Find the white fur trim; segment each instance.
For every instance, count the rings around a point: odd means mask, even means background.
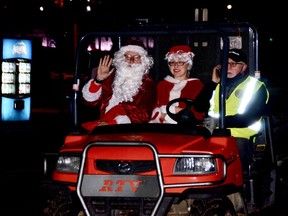
[[[107,107],[106,108],[105,113],[107,113],[110,109],[114,107],[120,103],[120,101],[116,99],[115,95],[113,94],[110,100],[109,99],[109,103]]]
[[[175,105],[171,105],[169,108],[169,110],[170,112],[175,114],[177,112],[175,110],[176,106]],[[168,106],[164,105],[160,107],[161,112],[165,114],[168,113],[166,111],[166,107]]]
[[[171,83],[178,83],[182,81],[176,79],[173,77],[169,75],[168,75],[163,79]],[[188,78],[187,81],[190,81],[199,80],[199,78]]]
[[[165,117],[163,124],[164,123],[177,124],[177,122],[173,120],[173,119],[168,116],[168,113]]]
[[[164,80],[168,81],[168,82],[172,83],[176,84],[174,83],[179,83],[180,81],[169,75],[165,77]]]
[[[199,78],[188,78],[188,82],[189,81],[199,80]]]
[[[186,53],[180,52],[172,53],[168,52],[165,56],[165,60],[171,61],[171,59],[179,58],[183,59],[187,60],[186,61],[190,59],[192,60],[195,55],[193,52],[184,52]]]
[[[161,109],[157,107],[153,109],[155,110],[152,111],[152,115],[150,116],[154,117],[154,115],[158,112],[159,113],[158,116],[157,115],[155,119],[152,119],[148,122],[151,123],[162,123],[160,121],[161,113]]]
[[[187,80],[183,80],[179,81],[177,84],[176,82],[170,92],[169,97],[169,101],[173,100],[174,99],[179,98],[181,96],[181,92],[186,85],[187,84]],[[176,104],[178,105],[178,103],[175,103],[174,105],[176,106]]]
[[[164,105],[160,107],[161,112],[166,114],[166,105]]]
[[[114,118],[114,119],[117,123],[118,124],[122,124],[131,123],[131,121],[128,116],[124,115],[119,115]]]
[[[174,114],[176,113],[176,106],[175,105],[171,105],[169,108],[169,111]]]
[[[98,91],[94,93],[90,92],[89,90],[90,86],[94,81],[95,80],[91,79],[83,86],[82,91],[82,93],[83,97],[86,101],[91,102],[98,100],[102,92],[102,87],[100,87]]]
[[[120,48],[120,52],[124,52],[124,53],[128,51],[132,51],[137,52],[141,55],[146,55],[147,53],[147,52],[143,47],[135,45],[126,45],[128,46],[124,46]]]

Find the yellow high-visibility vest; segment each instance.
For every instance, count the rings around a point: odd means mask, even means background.
[[[228,116],[238,114],[244,114],[245,112],[249,112],[249,110],[246,110],[247,105],[250,101],[255,93],[258,91],[261,86],[266,84],[253,77],[248,76],[245,80],[234,89],[230,96],[226,100],[226,115]],[[245,138],[249,139],[253,135],[257,134],[260,130],[262,126],[261,121],[262,117],[251,125],[245,128],[229,128],[232,136],[241,138]],[[210,108],[208,113],[211,117],[215,118],[219,118],[220,114],[219,113],[219,97],[220,83],[216,87],[210,100]],[[267,89],[267,95],[266,104],[268,103],[269,93]]]

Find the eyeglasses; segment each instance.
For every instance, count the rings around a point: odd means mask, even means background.
[[[167,63],[169,64],[167,65],[172,66],[177,66],[175,65],[179,66],[183,66],[183,65],[187,63],[185,62],[174,62],[172,61]]]
[[[133,55],[135,56],[124,54],[124,57],[125,61],[129,61],[138,62],[141,60],[141,56],[139,55]]]
[[[244,65],[244,63],[238,62],[228,62],[228,66],[232,67],[233,68],[237,66],[238,64],[243,65]]]

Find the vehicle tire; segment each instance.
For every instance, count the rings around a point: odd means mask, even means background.
[[[247,181],[246,180],[245,189],[246,206],[249,214],[265,211],[265,209],[269,208],[270,209],[274,208],[275,204],[276,196],[276,182],[277,180],[276,175],[276,171],[277,170],[273,169],[271,171],[267,170]]]
[[[81,203],[76,202],[77,198],[75,193],[71,193],[68,189],[63,189],[63,187],[55,187],[57,186],[52,187],[46,186],[46,191],[42,191],[41,200],[42,198],[42,203],[41,207],[42,211],[41,215],[46,216],[73,216],[78,215],[80,211],[82,208],[80,204]]]
[[[275,200],[276,196],[275,197],[276,191],[276,180],[277,182],[276,175],[276,170],[274,169],[272,170],[267,172],[260,176],[256,184],[254,184],[260,187],[255,189],[258,190],[257,196],[258,198],[259,207],[262,209],[264,209],[268,207],[273,207],[275,203]]]
[[[227,196],[222,198],[218,198],[206,200],[194,200],[193,205],[192,203],[191,210],[189,216],[235,216],[237,215],[234,206]]]

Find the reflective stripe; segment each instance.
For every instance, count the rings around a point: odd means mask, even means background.
[[[248,128],[257,132],[260,131],[261,127],[261,122],[259,119],[257,122],[249,126],[248,127]]]
[[[243,114],[244,113],[248,103],[249,103],[251,99],[253,94],[251,93],[254,92],[254,87],[255,89],[257,79],[256,79],[252,77],[251,77],[249,82],[247,84],[245,88],[245,91],[241,101],[240,105],[238,109],[238,113],[241,114]]]
[[[214,118],[219,118],[220,116],[220,114],[215,112],[214,113],[215,105],[214,99],[215,95],[215,91],[216,92],[214,89],[212,96],[210,100],[210,108],[208,112],[208,115]]]

